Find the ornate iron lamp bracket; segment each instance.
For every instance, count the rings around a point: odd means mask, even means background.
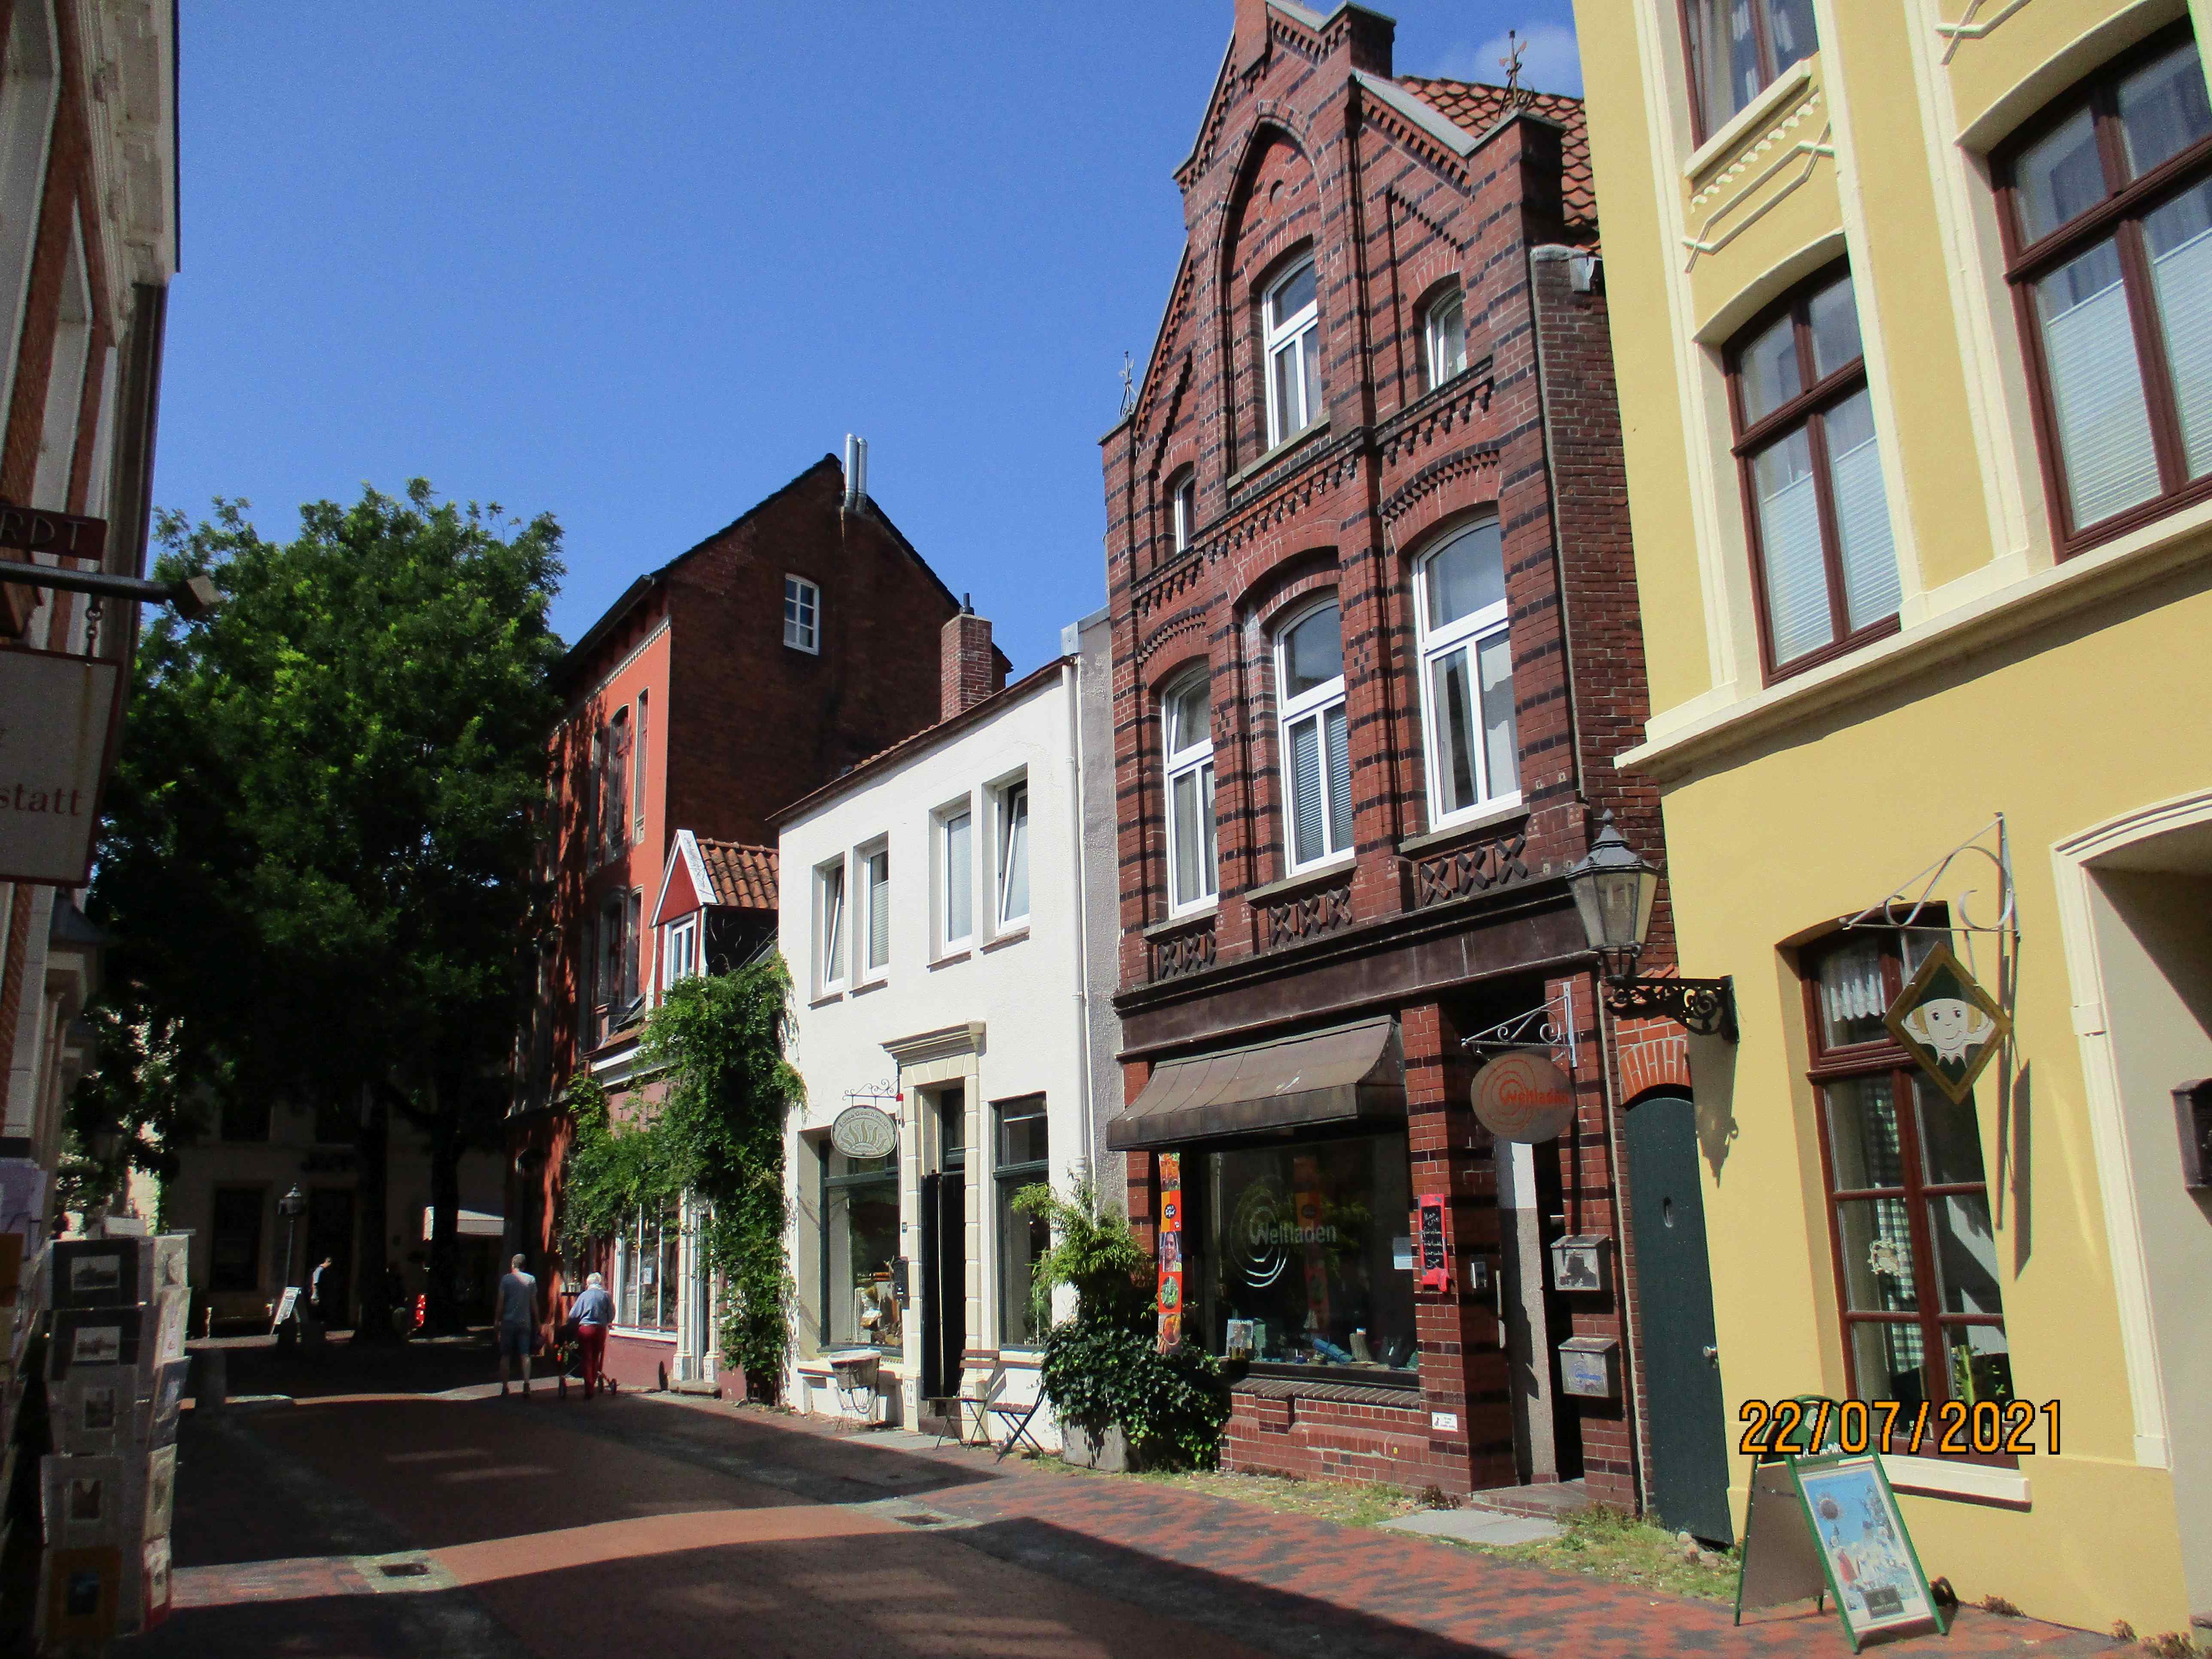
[[[1602,992],[1607,1006],[1618,1017],[1663,1017],[1675,1021],[1697,1036],[1719,1036],[1731,1043],[1739,1040],[1731,978],[1700,979],[1672,976],[1645,978],[1631,975],[1601,980]]]

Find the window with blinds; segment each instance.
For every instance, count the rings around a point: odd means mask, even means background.
[[[2062,549],[2070,552],[2121,532],[2173,506],[2212,492],[2212,107],[2196,44],[2185,27],[2166,31],[2067,93],[2001,152],[1998,167],[2009,278],[2015,290],[2027,358],[2038,394],[2039,428]]]
[[[941,851],[940,885],[943,897],[940,945],[947,951],[969,940],[973,934],[973,880],[974,856],[972,811],[964,807],[946,812],[940,819],[939,845]]]
[[[1749,327],[1728,353],[1731,395],[1754,560],[1764,665],[1770,681],[1802,670],[1895,629],[1901,589],[1850,276],[1842,267],[1832,267],[1791,294]]]
[[[1333,599],[1304,612],[1280,631],[1278,649],[1278,690],[1288,863],[1291,872],[1352,852],[1353,833],[1340,605]]]
[[[864,855],[866,917],[864,953],[865,967],[872,973],[887,967],[890,955],[890,900],[888,848],[879,848]]]

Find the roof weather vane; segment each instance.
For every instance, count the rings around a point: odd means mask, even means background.
[[[1133,365],[1131,355],[1125,349],[1124,361],[1121,372],[1122,388],[1120,413],[1125,416],[1134,409],[1137,399],[1133,381]]]
[[[1520,84],[1523,58],[1527,48],[1527,42],[1520,37],[1516,30],[1509,30],[1509,53],[1498,60],[1498,64],[1508,71],[1505,87],[1509,103],[1518,104],[1527,101],[1529,94]]]

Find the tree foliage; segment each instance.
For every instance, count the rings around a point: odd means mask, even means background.
[[[780,956],[728,973],[676,981],[648,1018],[638,1049],[636,1073],[659,1086],[659,1099],[618,1121],[595,1083],[572,1085],[568,1098],[576,1125],[564,1172],[561,1229],[565,1246],[575,1252],[618,1233],[637,1212],[660,1212],[689,1193],[703,1205],[699,1238],[705,1265],[720,1287],[719,1338],[724,1361],[744,1367],[750,1391],[769,1395],[780,1382],[789,1341],[791,1282],[785,1255],[784,1128],[788,1113],[804,1097],[803,1083],[784,1056],[792,980]]]
[[[123,1076],[100,1075],[126,1129],[150,1126],[149,1148],[190,1131],[193,1101],[255,1098],[359,1112],[363,1247],[357,1282],[372,1312],[381,1306],[383,1153],[391,1111],[429,1134],[439,1216],[433,1262],[434,1311],[449,1288],[459,1153],[495,1134],[504,1101],[503,1070],[532,968],[533,812],[544,790],[544,734],[558,712],[549,677],[562,650],[547,617],[561,573],[558,526],[441,501],[419,479],[398,499],[367,489],[355,505],[309,504],[292,541],[265,541],[244,518],[244,501],[218,501],[210,523],[161,513],[159,577],[212,576],[224,603],[201,621],[160,614],[144,633],[93,887],[93,914],[114,933],[106,994]]]

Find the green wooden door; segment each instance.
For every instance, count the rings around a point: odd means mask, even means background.
[[[1651,1505],[1668,1526],[1723,1545],[1733,1540],[1727,1498],[1726,1411],[1717,1358],[1693,1104],[1684,1096],[1660,1096],[1636,1106],[1628,1114],[1626,1132],[1650,1425]]]

